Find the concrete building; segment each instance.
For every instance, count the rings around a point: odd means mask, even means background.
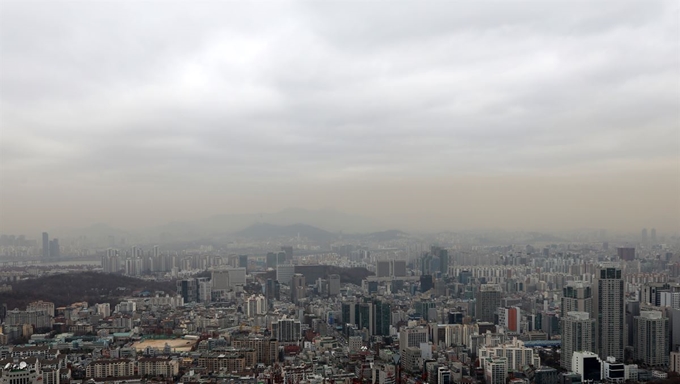
[[[560,365],[565,369],[570,370],[572,366],[572,354],[577,351],[585,351],[596,352],[595,336],[596,328],[596,321],[590,317],[589,312],[577,312],[573,311],[567,313],[561,322],[561,356]]]
[[[580,375],[582,381],[590,380],[593,381],[601,381],[603,377],[603,370],[602,361],[596,353],[585,351],[577,351],[572,354],[572,364],[571,371],[572,371]]]
[[[295,273],[295,266],[291,264],[281,264],[277,266],[276,280],[281,284],[286,285],[290,287],[293,276]]]
[[[487,384],[505,384],[507,376],[508,370],[508,363],[506,358],[502,357],[494,357],[494,358],[485,359],[483,367],[484,371],[484,376]]]
[[[592,287],[589,283],[580,281],[568,281],[566,287],[563,288],[563,295],[561,301],[561,315],[564,316],[569,312],[586,312],[590,314],[591,318],[595,318],[593,311],[593,300]]]
[[[600,358],[605,359],[610,356],[615,358],[619,361],[623,361],[627,334],[625,324],[625,309],[624,305],[625,301],[624,281],[622,278],[622,271],[620,267],[611,264],[602,266],[597,270],[596,274],[594,298],[594,310],[597,315],[597,346]]]
[[[642,361],[647,365],[656,367],[667,366],[669,363],[669,336],[670,331],[668,318],[663,318],[661,311],[641,311],[641,315],[634,318],[635,336],[634,345],[634,358]]]
[[[399,333],[399,347],[402,352],[407,348],[419,348],[421,343],[427,343],[429,340],[429,333],[427,327],[422,327],[407,328],[403,328]]]
[[[500,286],[496,284],[485,284],[481,285],[477,294],[476,303],[476,318],[482,322],[494,322],[494,316],[496,313],[497,309],[501,304],[502,294],[502,290]]]
[[[675,351],[670,353],[669,361],[669,370],[680,374],[680,351]]]

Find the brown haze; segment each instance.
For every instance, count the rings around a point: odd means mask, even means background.
[[[4,1],[0,3],[0,232],[38,234],[41,230],[104,223],[123,228],[142,228],[174,221],[188,221],[226,213],[276,212],[289,207],[313,209],[329,208],[376,220],[375,229],[397,228],[414,231],[496,228],[539,230],[598,228],[638,232],[643,226],[667,233],[680,231],[680,29],[676,1],[503,3],[341,2],[46,2]]]

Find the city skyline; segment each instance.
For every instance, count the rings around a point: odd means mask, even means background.
[[[677,4],[672,2],[513,4],[377,4],[245,3],[173,4],[41,3],[38,12],[32,4],[2,2],[0,41],[1,56],[0,232],[46,231],[58,226],[80,227],[103,221],[117,227],[139,228],[227,213],[275,212],[288,207],[325,208],[376,218],[391,228],[428,231],[488,228],[561,230],[586,227],[633,231],[646,226],[667,233],[680,231],[680,147],[678,108]]]

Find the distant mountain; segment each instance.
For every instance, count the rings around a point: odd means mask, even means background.
[[[402,231],[392,229],[394,230],[390,230],[379,232],[375,232],[364,235],[363,234],[363,238],[368,241],[382,242],[391,241],[397,240],[410,237],[409,234]]]
[[[277,225],[290,225],[298,223],[304,223],[330,231],[337,232],[342,231],[348,233],[363,233],[385,229],[380,223],[365,217],[347,214],[330,209],[318,210],[310,210],[298,208],[289,208],[273,213],[245,214],[227,214],[217,215],[195,222],[195,224],[205,229],[210,229],[215,231],[232,232],[239,230],[247,226],[258,223],[267,223]]]
[[[332,233],[316,227],[304,224],[282,225],[278,225],[266,223],[259,223],[250,226],[236,233],[237,236],[248,238],[261,240],[286,238],[289,239],[298,237],[321,243],[325,243],[334,240],[337,236]]]

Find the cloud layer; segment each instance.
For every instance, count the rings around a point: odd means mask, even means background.
[[[678,231],[680,173],[678,6],[672,2],[520,3],[321,2],[263,3],[10,2],[0,4],[1,212],[3,228],[34,228],[92,220],[144,225],[174,218],[197,217],[215,212],[273,210],[291,206],[330,206],[393,219],[389,213],[411,206],[396,225],[417,217],[421,226],[432,222],[425,213],[456,202],[441,196],[429,202],[427,189],[483,178],[496,181],[483,188],[498,190],[521,179],[526,188],[546,197],[545,209],[561,204],[545,180],[571,180],[586,187],[598,182],[624,186],[632,175],[650,175],[649,196],[638,197],[657,201],[647,209],[651,223],[630,222],[630,228],[655,225]],[[499,217],[485,213],[470,216],[474,226],[513,226],[512,203],[499,194],[486,197]],[[535,227],[587,226],[591,221],[620,225],[612,209],[579,219],[559,217],[530,223]],[[403,206],[377,208],[368,198],[377,189]],[[604,192],[573,201],[572,205],[591,207],[608,195]],[[457,211],[447,209],[432,227],[447,227]],[[343,191],[350,185],[366,193],[350,198]],[[619,187],[616,193],[633,194]]]

